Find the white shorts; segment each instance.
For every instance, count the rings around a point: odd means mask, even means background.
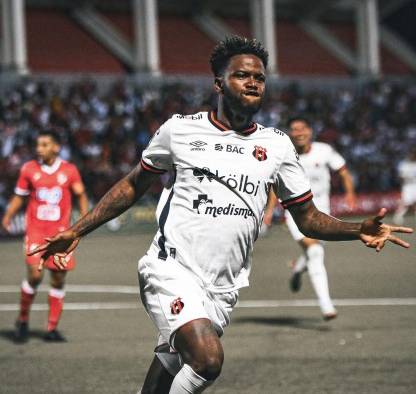
[[[159,344],[168,342],[173,349],[174,347],[173,341],[175,332],[183,325],[195,319],[205,318],[211,321],[219,336],[223,335],[223,330],[229,323],[232,310],[238,299],[238,291],[223,293],[213,293],[206,290],[199,282],[198,278],[187,270],[173,258],[169,257],[165,260],[158,259],[157,256],[145,255],[139,262],[138,267],[141,299],[148,314],[156,326],[160,334]]]

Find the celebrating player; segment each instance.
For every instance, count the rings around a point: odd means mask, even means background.
[[[23,205],[27,196],[29,200],[26,211],[26,222],[25,247],[26,253],[34,249],[39,245],[45,242],[45,238],[50,236],[69,227],[71,215],[71,192],[77,196],[81,215],[87,214],[88,202],[84,187],[79,172],[74,165],[59,158],[60,144],[59,135],[53,131],[41,131],[37,138],[36,150],[39,161],[33,160],[26,163],[22,166],[15,190],[15,194],[11,199],[2,220],[3,227],[8,230],[11,220]],[[66,271],[74,268],[75,261],[72,253],[67,256],[67,264],[65,270],[59,270],[54,266],[51,256],[44,264],[51,271],[50,283],[51,287],[48,298],[49,310],[47,329],[45,340],[50,341],[61,341],[65,339],[57,329],[63,306],[65,292],[64,287]],[[39,256],[27,256],[26,260],[27,268],[27,278],[21,283],[20,312],[16,322],[15,341],[24,342],[28,339],[28,323],[30,309],[36,293],[36,289],[42,280],[42,272],[38,271]]]
[[[313,131],[309,121],[303,117],[293,117],[289,122],[289,134],[299,156],[300,161],[310,180],[314,203],[320,211],[329,214],[330,210],[330,201],[331,171],[338,172],[345,191],[345,199],[349,209],[355,209],[356,199],[352,178],[341,155],[328,144],[320,142],[312,142]],[[307,269],[313,287],[318,298],[321,311],[325,320],[329,320],[335,318],[337,314],[329,294],[328,280],[324,262],[324,248],[320,241],[307,237],[300,232],[290,213],[286,209],[285,214],[286,223],[292,236],[299,244],[303,250],[303,254],[293,263],[290,285],[292,291],[297,292],[301,286],[301,275]],[[273,209],[273,205],[269,203],[266,212]]]
[[[269,189],[273,186],[303,233],[312,238],[332,240],[362,240],[366,245],[379,251],[388,240],[407,248],[409,244],[393,235],[393,231],[409,233],[413,229],[402,227],[394,227],[380,223],[386,211],[381,211],[378,216],[360,223],[349,223],[338,220],[318,211],[313,203],[309,183],[289,137],[278,129],[264,127],[252,122],[252,117],[260,108],[264,94],[268,54],[258,41],[233,36],[215,46],[210,61],[215,78],[214,87],[218,96],[218,106],[215,110],[189,115],[175,115],[160,127],[144,152],[140,164],[108,191],[96,207],[69,229],[56,235],[30,253],[43,253],[40,268],[51,255],[55,255],[57,267],[63,269],[67,266],[66,256],[73,251],[82,237],[126,210],[166,171],[174,171],[175,179],[158,217],[159,229],[146,255],[140,259],[138,266],[141,298],[146,310],[158,329],[159,341],[154,358],[142,388],[142,393],[199,393],[214,382],[221,372],[224,356],[220,338],[230,319],[230,314],[238,298],[239,287],[247,286],[251,265],[251,251],[258,234]]]

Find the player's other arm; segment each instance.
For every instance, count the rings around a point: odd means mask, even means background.
[[[16,194],[11,198],[5,213],[2,219],[2,224],[3,228],[7,231],[9,231],[10,223],[12,218],[14,217],[24,204],[25,200],[25,197]]]
[[[88,206],[89,206],[87,194],[86,193],[84,184],[81,182],[77,182],[72,185],[72,192],[76,197],[78,201],[78,205],[80,212],[80,218],[88,213]]]
[[[339,175],[345,192],[345,199],[348,205],[351,210],[355,209],[357,203],[357,199],[354,186],[353,179],[353,178],[350,172],[345,165],[338,172]]]
[[[65,256],[76,248],[79,242],[80,238],[91,232],[106,222],[118,216],[132,206],[147,190],[150,186],[160,175],[143,170],[142,166],[139,163],[132,171],[113,186],[101,199],[94,208],[67,230],[59,233],[54,237],[45,239],[48,242],[42,245],[30,252],[31,255],[41,252],[45,252],[40,260],[39,269],[42,269],[44,261],[50,256],[54,255],[54,263],[60,269],[65,269],[66,265]]]
[[[289,210],[301,232],[311,238],[332,241],[361,240],[368,247],[375,248],[377,252],[382,249],[387,241],[389,241],[406,248],[410,246],[408,243],[393,235],[394,232],[405,233],[412,233],[413,229],[405,227],[390,226],[381,222],[387,212],[385,208],[381,209],[377,216],[365,220],[361,223],[346,222],[325,214],[317,209],[311,200],[302,204],[290,206]]]

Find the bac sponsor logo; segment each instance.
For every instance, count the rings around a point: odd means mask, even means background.
[[[199,140],[188,143],[193,147],[191,147],[191,151],[205,151],[205,147],[207,144],[206,142]]]
[[[171,313],[175,315],[179,314],[182,310],[184,308],[184,304],[181,298],[179,297],[172,301],[170,305],[171,309]]]
[[[217,143],[219,144],[215,144],[215,150],[218,151],[224,151],[229,153],[244,154],[244,147],[234,144],[221,144]]]
[[[206,178],[210,183],[213,179],[217,178],[223,181],[229,186],[239,192],[247,193],[247,194],[256,196],[258,192],[260,184],[260,181],[254,182],[250,182],[248,175],[242,174],[229,174],[228,176],[219,174],[217,169],[214,174],[207,167],[200,169],[194,169],[193,174],[197,178],[200,183]]]
[[[213,203],[213,199],[209,198],[206,194],[199,194],[197,199],[193,200],[193,208],[196,209],[198,214],[203,214],[211,216],[215,218],[219,216],[241,216],[245,218],[250,217],[254,215],[251,209],[247,208],[236,207],[232,202],[225,206],[215,206]]]
[[[56,187],[50,188],[41,187],[36,190],[36,195],[38,200],[46,202],[49,204],[57,205],[61,200],[62,198],[62,191],[61,187],[57,186]]]
[[[259,161],[263,161],[267,159],[267,153],[266,155],[267,150],[266,148],[259,146],[256,145],[252,153],[255,158]]]

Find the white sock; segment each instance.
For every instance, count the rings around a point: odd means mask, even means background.
[[[292,270],[296,273],[303,272],[305,269],[307,265],[307,260],[305,255],[303,254],[299,256],[295,262]]]
[[[209,386],[214,382],[212,381],[208,381],[194,372],[192,368],[188,364],[184,364],[181,369],[175,377],[172,383],[169,393],[172,394],[194,394],[201,393]]]
[[[320,244],[314,244],[307,248],[306,253],[308,258],[307,262],[308,272],[312,285],[318,298],[319,303],[321,310],[323,314],[336,312],[329,295],[329,291],[327,273],[324,264],[324,247]]]
[[[22,282],[21,287],[22,290],[27,294],[28,294],[32,295],[36,293],[36,288],[33,288],[25,278]]]

